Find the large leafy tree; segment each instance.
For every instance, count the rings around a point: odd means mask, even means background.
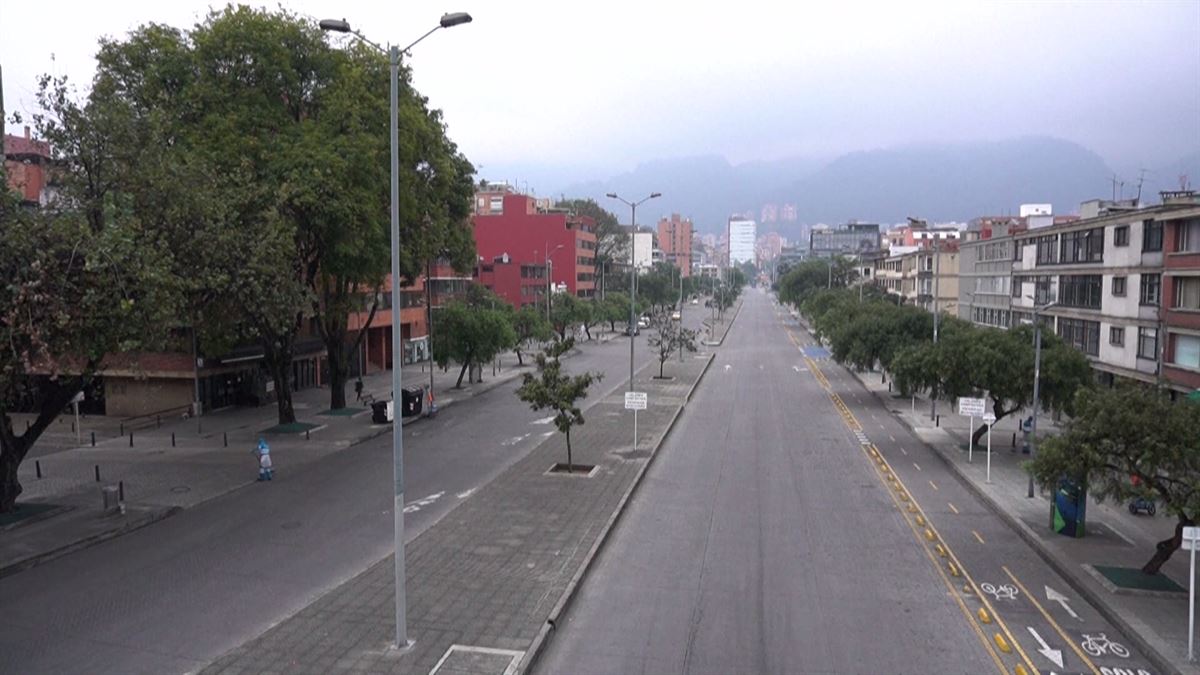
[[[586,396],[588,388],[603,377],[602,373],[587,372],[573,376],[563,372],[560,357],[570,351],[574,345],[572,337],[549,344],[536,358],[538,374],[524,373],[522,385],[516,390],[520,400],[529,403],[532,410],[549,409],[554,412],[554,424],[559,431],[565,435],[568,473],[574,470],[570,435],[572,427],[586,423],[577,401]]]
[[[106,358],[115,353],[153,347],[164,338],[178,302],[177,287],[170,272],[171,251],[144,229],[121,192],[114,187],[102,195],[91,192],[73,162],[65,162],[64,192],[54,207],[40,212],[19,210],[5,187],[0,194],[0,320],[0,514],[14,509],[22,489],[17,477],[18,468],[38,439],[77,394],[94,381]],[[10,413],[21,404],[37,413],[33,422],[21,435],[14,429]],[[88,111],[80,110],[83,116],[66,122],[78,134],[77,125],[89,124]]]
[[[656,312],[652,317],[651,324],[655,331],[648,338],[648,344],[653,349],[660,366],[659,379],[665,377],[664,372],[665,363],[677,352],[686,351],[695,352],[697,348],[695,342],[697,331],[683,327],[680,321],[672,320],[669,314],[665,312]]]
[[[553,329],[558,335],[560,340],[565,340],[568,333],[573,331],[581,322],[581,307],[582,301],[568,293],[556,293],[551,296],[550,300],[551,304],[550,319]]]
[[[463,299],[452,300],[435,314],[435,325],[433,347],[433,358],[442,367],[446,367],[451,360],[462,365],[455,387],[461,389],[462,379],[470,367],[491,361],[497,354],[517,346],[518,336],[514,329],[511,306],[480,285],[473,284]]]
[[[518,365],[524,365],[522,351],[528,349],[529,345],[535,342],[544,342],[553,338],[554,334],[553,328],[542,312],[533,305],[525,305],[511,314],[515,338],[514,350],[518,358]]]
[[[1075,406],[1075,415],[1068,422],[1064,432],[1045,441],[1027,467],[1039,484],[1054,489],[1061,477],[1084,481],[1091,495],[1100,500],[1127,501],[1140,497],[1161,502],[1177,520],[1174,536],[1158,543],[1155,552],[1142,570],[1148,574],[1157,574],[1162,566],[1181,545],[1183,528],[1194,524],[1200,514],[1200,406],[1188,401],[1172,402],[1161,392],[1139,385],[1128,385],[1112,389],[1084,389],[1079,392]]]

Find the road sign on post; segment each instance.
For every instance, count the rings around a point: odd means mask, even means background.
[[[625,392],[625,409],[636,410],[643,410],[647,409],[648,398],[646,392]]]
[[[990,484],[990,480],[991,436],[992,427],[996,420],[995,414],[991,412],[985,412],[982,417],[984,423],[988,425],[987,434],[987,453],[986,482]]]
[[[959,414],[963,416],[975,417],[984,415],[986,407],[985,399],[981,398],[971,398],[963,397],[959,399]]]
[[[1183,528],[1181,546],[1185,550],[1190,551],[1189,600],[1188,658],[1194,662],[1194,630],[1195,608],[1195,575],[1196,551],[1200,546],[1200,527],[1189,526]]]

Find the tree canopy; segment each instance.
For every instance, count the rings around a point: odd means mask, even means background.
[[[586,372],[573,376],[563,372],[560,357],[570,351],[574,345],[572,337],[549,344],[536,358],[538,374],[526,373],[516,395],[523,401],[529,403],[532,410],[549,409],[554,412],[554,425],[565,437],[567,453],[567,471],[573,471],[573,461],[570,431],[573,427],[586,423],[577,401],[586,396],[588,388],[603,377],[602,373]]]
[[[1110,500],[1122,503],[1139,497],[1162,503],[1169,514],[1177,518],[1175,536],[1158,543],[1154,554],[1142,570],[1148,574],[1157,574],[1161,567],[1180,546],[1183,527],[1193,525],[1200,511],[1200,404],[1186,401],[1172,402],[1164,393],[1143,385],[1132,384],[1109,389],[1083,389],[1077,395],[1075,414],[1067,423],[1063,432],[1044,441],[1027,467],[1039,484],[1054,489],[1062,476],[1083,481],[1091,495],[1101,501]]]

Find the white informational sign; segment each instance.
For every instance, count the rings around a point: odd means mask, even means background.
[[[1181,546],[1182,550],[1200,550],[1200,527],[1183,527]]]
[[[625,409],[636,410],[643,410],[647,409],[648,398],[646,392],[625,392]]]
[[[982,417],[983,422],[987,424],[992,424],[996,421],[996,417],[994,413],[985,412]]]
[[[972,417],[977,416],[982,416],[985,411],[985,400],[981,398],[970,398],[964,397],[959,399],[959,415]]]
[[[388,422],[393,422],[395,418],[394,415],[394,402],[389,400],[386,404],[386,418]]]

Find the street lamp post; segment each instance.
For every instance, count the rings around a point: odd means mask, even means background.
[[[395,604],[395,647],[402,650],[408,647],[405,573],[403,439],[399,408],[395,405],[396,397],[402,393],[401,369],[402,355],[400,299],[399,238],[399,197],[398,104],[400,56],[440,28],[449,28],[471,22],[472,18],[468,13],[445,13],[437,25],[403,49],[393,45],[386,49],[368,39],[344,20],[323,20],[319,22],[320,30],[352,34],[363,42],[388,55],[390,64],[390,183],[392,350],[393,449],[394,489]]]
[[[1058,304],[1057,302],[1050,302],[1040,307],[1035,306],[1033,314],[1034,328],[1035,368],[1032,407],[1033,406],[1030,442],[1030,458],[1032,459],[1036,456],[1037,432],[1037,422],[1039,402],[1040,384],[1041,331],[1040,314]],[[1027,498],[1033,498],[1035,494],[1035,486],[1032,474],[1030,474],[1027,491]]]
[[[631,207],[630,240],[630,320],[628,332],[630,333],[630,366],[629,391],[633,392],[634,382],[634,364],[635,342],[634,335],[636,324],[635,312],[636,298],[636,268],[634,251],[636,238],[636,207],[646,201],[660,197],[662,193],[654,192],[648,196],[635,202],[628,201],[614,193],[607,193],[607,197],[618,200]]]
[[[940,249],[939,240],[935,237],[934,242],[933,277],[933,300],[932,304],[934,321],[933,326],[933,343],[935,346],[938,342],[940,316],[938,304],[939,284],[939,271]],[[936,412],[937,392],[935,391],[931,397],[931,420],[936,419]]]
[[[563,248],[564,244],[560,244],[553,249],[549,249],[549,242],[547,241],[544,246],[545,256],[545,266],[547,270],[547,321],[551,322],[551,308],[553,288],[552,271],[552,254],[558,250]]]

